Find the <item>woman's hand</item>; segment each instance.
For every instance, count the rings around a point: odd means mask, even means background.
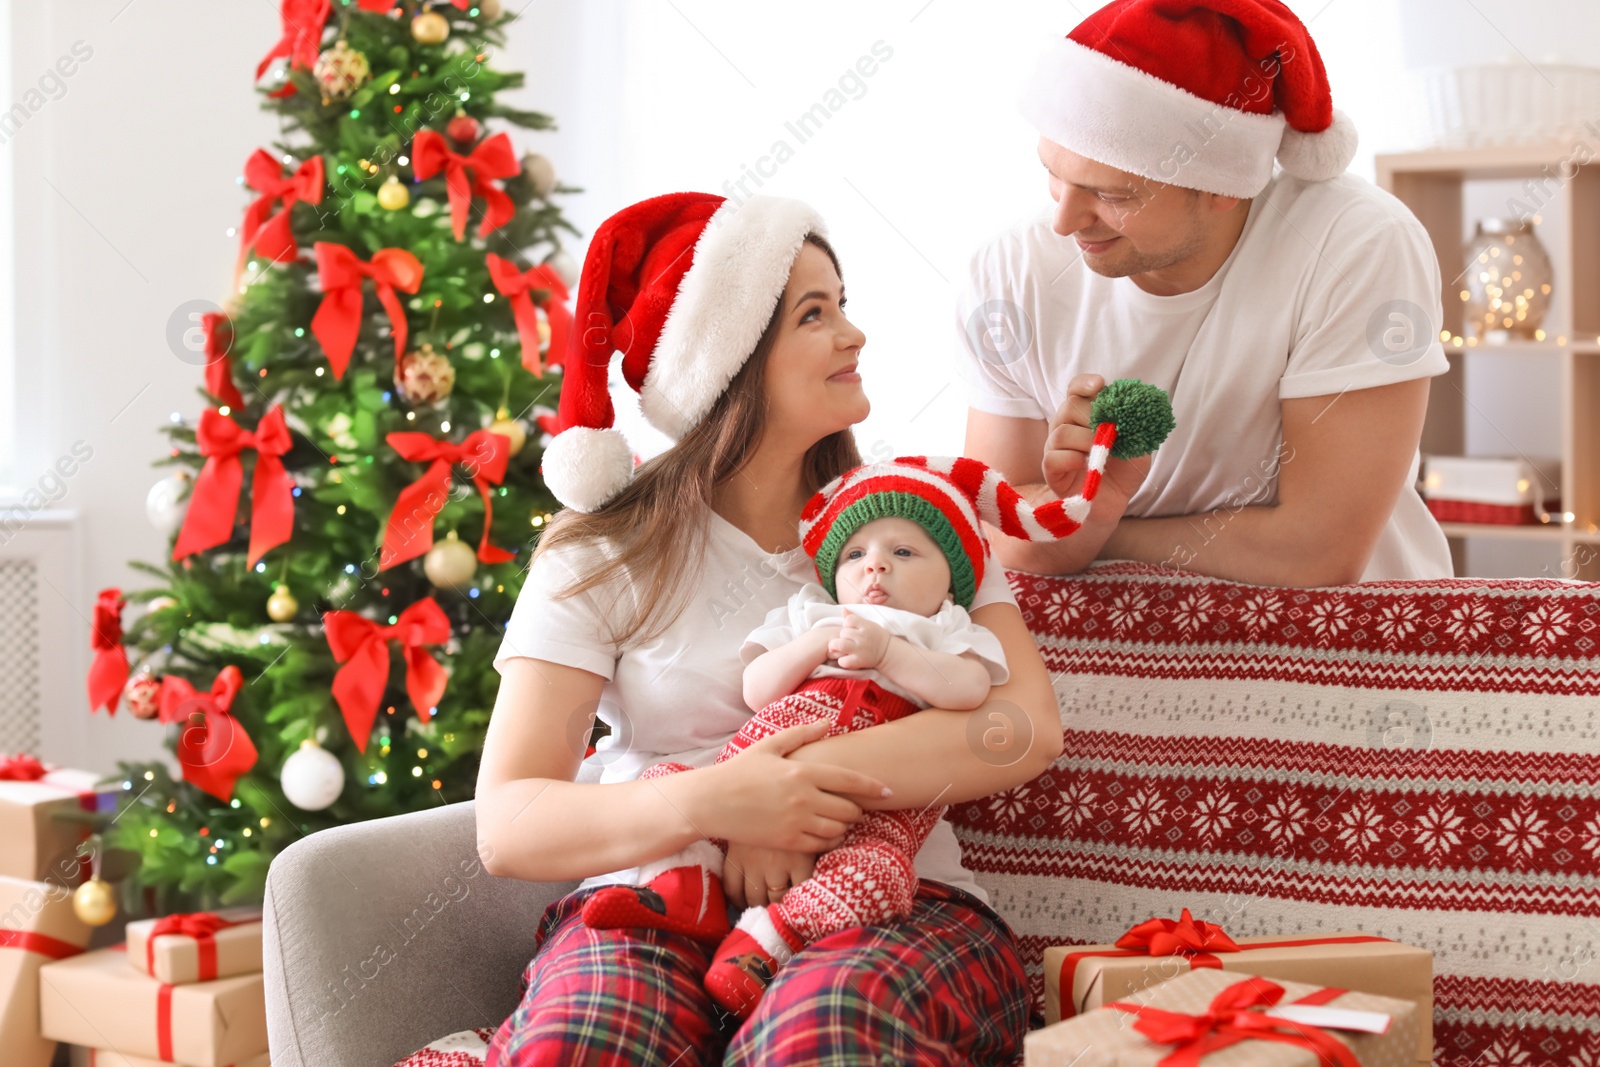
[[[849,670],[880,668],[888,654],[891,636],[884,627],[873,621],[854,614],[845,607],[839,633],[828,642],[828,656],[837,662],[839,667]]]
[[[684,812],[700,836],[814,854],[825,850],[863,813],[860,805],[849,798],[878,799],[892,794],[882,781],[856,771],[829,765],[787,760],[786,753],[827,735],[828,721],[819,720],[782,730],[749,746],[731,759],[683,775],[694,786],[685,796],[689,806]]]
[[[730,842],[725,862],[723,878],[725,895],[730,902],[740,909],[774,903],[781,899],[787,888],[811,876],[816,856],[811,853],[790,851]],[[842,837],[828,847],[836,847]]]
[[[1058,498],[1067,498],[1081,491],[1094,435],[1089,423],[1092,402],[1104,386],[1104,380],[1100,375],[1084,374],[1073,378],[1069,384],[1068,396],[1050,421],[1042,461],[1042,471],[1047,485]],[[1131,497],[1141,486],[1150,469],[1150,456],[1131,460],[1109,459],[1091,511],[1095,519],[1114,520],[1121,518]]]

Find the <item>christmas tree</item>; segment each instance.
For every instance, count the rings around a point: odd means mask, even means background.
[[[155,464],[178,469],[151,491],[150,516],[173,535],[165,565],[131,564],[156,581],[140,592],[102,591],[96,613],[90,705],[165,723],[179,776],[160,763],[119,762],[126,795],[103,843],[140,856],[127,888],[156,887],[167,906],[259,900],[271,858],[294,840],[325,827],[470,799],[499,675],[491,666],[538,531],[558,505],[540,480],[541,430],[551,430],[570,319],[563,302],[577,270],[559,237],[576,232],[549,197],[561,190],[548,160],[517,154],[503,126],[551,129],[549,117],[496,102],[524,80],[489,63],[509,21],[497,0],[282,0],[283,35],[256,71],[264,106],[278,113],[283,141],[248,157],[235,286],[222,308],[198,317],[192,343],[205,365],[199,417],[166,426],[173,448]]]

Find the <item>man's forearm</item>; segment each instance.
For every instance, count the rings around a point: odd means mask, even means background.
[[[1359,581],[1366,559],[1357,559],[1337,529],[1323,529],[1320,536],[1311,535],[1277,506],[1252,505],[1233,508],[1225,506],[1203,514],[1149,518],[1123,518],[1099,552],[1100,558],[1135,560],[1223,579],[1263,585],[1306,587],[1344,584]]]

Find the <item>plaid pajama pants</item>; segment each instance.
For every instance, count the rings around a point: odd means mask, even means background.
[[[662,930],[589,929],[580,914],[583,901],[598,886],[576,891],[551,904],[540,921],[537,952],[523,974],[521,1004],[494,1034],[485,1067],[621,1067],[628,1064],[655,1067],[787,1067],[856,1067],[863,1064],[1010,1067],[1021,1062],[1023,1036],[1031,1023],[1029,990],[1013,933],[1001,918],[970,894],[939,882],[919,882],[911,916],[888,925],[855,927],[824,937],[800,951],[778,974],[749,1019],[739,1028],[712,1002],[701,983],[714,946]]]

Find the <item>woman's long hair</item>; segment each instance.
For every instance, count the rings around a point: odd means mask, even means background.
[[[632,639],[653,640],[674,623],[686,605],[682,602],[700,576],[714,489],[741,469],[754,453],[766,429],[765,369],[780,330],[782,297],[748,359],[704,418],[667,451],[638,466],[628,487],[595,513],[562,509],[543,532],[534,557],[561,546],[602,543],[612,550],[609,558],[554,595],[557,600],[578,595],[619,577],[631,583],[634,609],[628,617],[609,620],[614,642],[620,646]],[[802,467],[808,488],[813,492],[862,461],[851,429],[827,435],[808,450]],[[810,233],[804,239],[827,254],[838,272],[838,258],[822,236]]]

